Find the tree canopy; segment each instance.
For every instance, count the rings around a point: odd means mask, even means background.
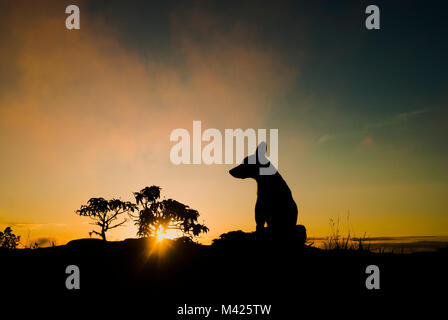
[[[170,199],[159,201],[161,188],[157,186],[146,187],[139,191],[134,193],[137,205],[139,209],[138,216],[134,216],[136,224],[138,228],[137,234],[139,237],[156,236],[159,232],[163,232],[172,229],[181,231],[186,236],[192,238],[198,236],[202,233],[206,233],[209,229],[204,225],[197,222],[199,217],[199,212],[192,208],[175,200]]]
[[[124,202],[118,199],[107,200],[100,197],[98,198],[93,198],[89,199],[86,205],[82,205],[80,209],[75,212],[81,216],[86,216],[95,221],[90,224],[98,226],[100,231],[93,230],[91,233],[98,235],[104,240],[106,240],[106,233],[107,231],[121,226],[128,221],[126,218],[120,220],[122,214],[134,212],[138,206],[130,202]]]

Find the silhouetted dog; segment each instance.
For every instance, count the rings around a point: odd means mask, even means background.
[[[249,178],[253,178],[257,183],[257,199],[255,209],[256,230],[258,235],[263,231],[266,223],[269,230],[274,233],[291,234],[295,231],[298,214],[297,206],[293,198],[289,187],[276,169],[273,175],[260,175],[260,168],[267,167],[271,165],[266,156],[266,143],[262,141],[254,154],[249,156],[244,159],[242,164],[228,171],[233,177],[242,179]]]

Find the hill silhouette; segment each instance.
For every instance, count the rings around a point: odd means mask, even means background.
[[[2,287],[17,293],[44,296],[50,298],[74,298],[89,295],[104,297],[114,294],[130,297],[143,297],[168,318],[177,305],[205,303],[216,304],[235,303],[239,304],[256,303],[273,304],[275,314],[288,314],[306,296],[320,296],[335,292],[356,297],[392,296],[410,292],[418,294],[444,288],[447,284],[446,277],[448,250],[407,254],[377,253],[360,250],[326,250],[289,243],[263,241],[255,238],[254,234],[235,231],[223,235],[211,245],[197,244],[186,238],[158,242],[152,238],[130,239],[114,242],[107,242],[97,239],[82,239],[71,241],[65,245],[46,248],[8,250],[0,251]],[[381,290],[367,290],[365,284],[367,265],[377,265],[381,272]],[[80,270],[80,290],[67,290],[65,286],[65,268],[69,265],[77,265]]]

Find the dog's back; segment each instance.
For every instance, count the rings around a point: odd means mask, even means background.
[[[289,188],[285,181],[277,171],[274,175],[259,176],[256,180],[257,182],[257,200],[255,210],[257,225],[257,227],[260,223],[263,228],[265,222],[272,231],[286,231],[285,229],[293,228],[296,224],[298,216],[298,210]]]

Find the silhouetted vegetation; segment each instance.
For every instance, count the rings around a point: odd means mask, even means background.
[[[341,235],[339,218],[335,221],[330,218],[330,235],[327,237],[325,242],[323,243],[324,249],[331,250],[365,250],[370,251],[370,244],[366,244],[367,239],[365,233],[363,237],[352,237],[351,232],[349,227],[348,228],[346,237]],[[349,226],[349,214],[347,217],[347,225]]]
[[[11,227],[6,227],[3,232],[0,232],[0,247],[3,248],[10,249],[14,249],[17,247],[20,242],[20,236],[16,236],[12,231]]]
[[[134,193],[136,203],[140,210],[135,218],[135,223],[138,228],[137,235],[140,237],[157,236],[159,232],[165,232],[170,229],[178,230],[182,232],[184,236],[192,238],[198,236],[202,233],[206,233],[209,229],[204,225],[198,223],[199,212],[175,200],[170,199],[159,201],[161,188],[157,186],[151,186]]]
[[[122,226],[127,222],[126,218],[120,219],[123,214],[127,213],[129,217],[133,218],[138,229],[137,236],[142,237],[156,236],[161,232],[165,232],[168,230],[177,230],[183,233],[183,238],[187,238],[191,239],[209,231],[205,225],[198,223],[199,212],[173,199],[169,199],[160,201],[160,192],[161,188],[157,186],[151,186],[134,193],[136,203],[122,201],[117,199],[107,200],[101,197],[89,199],[86,205],[82,205],[80,209],[75,211],[76,214],[88,217],[95,221],[92,224],[100,227],[99,231],[93,230],[89,234],[96,234],[106,241],[106,232],[112,229]],[[138,214],[133,214],[136,210]]]
[[[145,307],[152,319],[175,319],[175,306],[182,306],[186,303],[217,303],[230,298],[243,304],[253,300],[272,304],[276,314],[268,319],[289,319],[278,313],[294,314],[297,310],[298,301],[306,295],[315,299],[332,290],[336,290],[338,294],[330,299],[371,295],[427,292],[446,289],[447,251],[402,254],[382,253],[354,250],[324,250],[308,246],[295,245],[282,240],[274,242],[259,240],[254,233],[235,231],[221,235],[211,246],[195,243],[188,237],[158,242],[153,238],[131,239],[107,242],[100,239],[76,239],[66,245],[30,250],[0,250],[0,271],[2,287],[15,294],[24,293],[24,287],[29,295],[54,299],[60,297],[74,299],[78,297],[84,301],[86,296],[95,296],[95,302],[101,301],[101,306],[109,306],[112,298],[121,300],[127,298]],[[64,284],[68,275],[63,272],[68,265],[80,266],[81,274],[81,290],[67,290]],[[368,275],[364,272],[369,265],[377,265],[381,271],[381,291],[366,290],[365,281]]]
[[[243,232],[242,230],[238,230],[236,231],[232,231],[225,233],[221,234],[218,239],[213,239],[212,244],[212,246],[228,246],[237,245],[235,246],[247,245],[254,242],[256,240],[256,236],[255,232],[249,233]]]
[[[98,235],[104,240],[106,241],[106,233],[107,231],[121,226],[128,221],[126,218],[118,222],[118,221],[122,214],[132,212],[136,209],[136,205],[130,202],[124,202],[118,199],[106,200],[100,197],[101,198],[92,198],[88,200],[87,205],[82,205],[80,209],[75,212],[81,216],[86,216],[95,221],[91,224],[99,226],[100,230],[99,232],[94,230],[91,233]]]

